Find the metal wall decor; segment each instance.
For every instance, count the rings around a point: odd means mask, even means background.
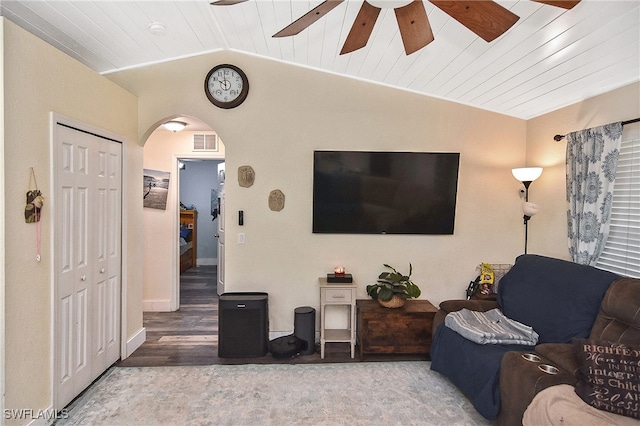
[[[285,202],[285,195],[281,190],[277,189],[270,192],[268,201],[269,207],[272,211],[279,211],[283,210]]]
[[[255,172],[252,167],[248,165],[238,167],[238,182],[241,187],[250,187],[254,184],[255,178]]]

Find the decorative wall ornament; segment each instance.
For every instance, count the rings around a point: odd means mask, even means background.
[[[270,192],[268,201],[269,207],[272,211],[279,211],[283,210],[285,203],[285,195],[281,190],[277,189]]]
[[[25,223],[32,223],[39,222],[41,218],[41,210],[43,206],[44,200],[42,193],[38,188],[34,170],[32,166],[30,169],[30,175],[28,189],[26,193],[25,218]]]
[[[251,166],[247,165],[238,167],[238,182],[241,187],[250,187],[254,184],[255,178],[255,172]]]

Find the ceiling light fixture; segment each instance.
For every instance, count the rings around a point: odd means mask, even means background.
[[[386,9],[393,8],[393,9],[400,8],[406,6],[412,2],[412,0],[365,0],[370,4],[374,6],[382,9]]]
[[[178,121],[168,121],[163,124],[164,127],[168,130],[175,132],[177,132],[182,130],[186,127],[187,123],[182,122]]]
[[[166,28],[164,24],[159,22],[152,22],[152,23],[148,25],[148,29],[151,34],[156,35],[165,35],[166,33]]]

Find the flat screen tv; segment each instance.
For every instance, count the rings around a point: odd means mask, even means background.
[[[459,162],[460,153],[385,152],[342,151],[315,151],[313,174],[313,233],[365,234],[453,234],[454,230]]]

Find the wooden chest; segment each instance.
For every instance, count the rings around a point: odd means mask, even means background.
[[[429,354],[432,337],[432,325],[437,308],[427,300],[407,300],[404,306],[399,308],[384,308],[375,300],[362,300],[356,300],[357,314],[357,336],[361,360],[366,353],[399,354]]]

